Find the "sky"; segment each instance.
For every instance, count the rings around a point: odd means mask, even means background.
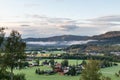
[[[7,27],[7,29],[5,31],[7,36],[12,31],[10,30],[15,30],[19,31],[22,35],[23,38],[31,37],[35,37],[37,38],[42,37],[46,37],[64,35],[72,35],[89,36],[96,35],[104,33],[108,31],[120,31],[120,0],[0,0],[0,27]]]

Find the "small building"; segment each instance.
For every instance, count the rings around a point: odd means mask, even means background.
[[[63,66],[59,63],[56,63],[54,70],[56,72],[63,72],[62,67]]]

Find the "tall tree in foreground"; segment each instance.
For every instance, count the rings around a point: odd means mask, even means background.
[[[25,42],[22,41],[21,34],[18,32],[14,30],[9,34],[11,35],[7,38],[5,46],[5,50],[6,52],[4,58],[5,58],[4,63],[6,66],[10,68],[11,76],[10,74],[11,80],[13,80],[13,76],[14,76],[13,70],[15,66],[15,64],[18,64],[19,66],[19,64],[25,57],[25,55],[24,50],[26,46]]]
[[[0,28],[0,66],[2,63],[1,64],[2,60],[2,53],[1,55],[2,50],[2,46],[4,39],[4,34],[5,36],[4,29],[5,28]]]
[[[101,75],[101,74],[99,70],[100,70],[100,65],[99,67],[100,62],[96,60],[89,60],[89,62],[85,65],[84,66],[85,69],[82,71],[81,78],[80,80],[102,80],[100,79]]]
[[[94,60],[89,60],[88,63],[87,62],[84,66],[84,70],[82,72],[80,80],[110,80],[112,79],[108,77],[102,76],[102,72],[101,74],[100,69],[101,64],[100,66],[100,61]]]
[[[0,80],[6,80],[4,79],[9,78],[7,77],[8,73],[6,70],[6,66],[3,65],[4,59],[3,54],[2,50],[3,52],[3,46],[5,31],[4,33],[5,28],[0,27]]]
[[[5,28],[0,28],[0,47],[3,42],[5,33],[5,31],[4,33]]]

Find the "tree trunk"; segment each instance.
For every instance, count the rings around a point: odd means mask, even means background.
[[[11,79],[9,80],[13,80],[13,76],[14,76],[13,72],[13,68],[11,68],[11,72],[10,77]]]

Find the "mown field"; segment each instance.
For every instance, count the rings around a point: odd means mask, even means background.
[[[40,68],[42,71],[42,69],[44,70],[48,70],[52,69],[48,66],[42,66],[38,67],[33,67],[25,69],[19,70],[15,70],[13,71],[17,74],[18,73],[24,73],[26,75],[26,79],[29,80],[79,80],[80,79],[80,75],[76,76],[64,76],[59,74],[51,75],[39,75],[35,74],[35,70],[38,68]],[[118,66],[115,66],[107,68],[101,69],[101,73],[102,72],[104,76],[108,76],[109,77],[113,80],[120,80],[120,76],[118,79],[115,75],[115,73],[119,71],[120,69],[120,62]],[[77,60],[69,60],[69,64],[74,65],[76,64]],[[63,60],[57,59],[55,61],[60,62]],[[82,61],[83,60],[78,60],[78,63],[81,63]],[[44,60],[40,61],[41,62]]]
[[[104,76],[108,76],[109,77],[113,80],[120,80],[120,77],[116,77],[115,74],[117,72],[120,70],[120,62],[118,66],[115,66],[107,68],[101,69],[101,73],[102,72]]]

